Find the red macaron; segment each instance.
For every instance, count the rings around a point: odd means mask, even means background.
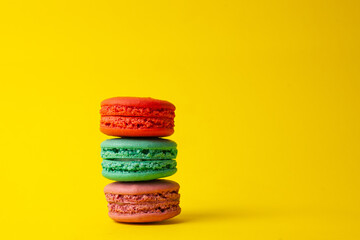
[[[150,98],[128,97],[115,97],[102,101],[100,113],[101,115],[100,129],[103,133],[111,136],[126,137],[162,137],[169,136],[174,133],[174,128],[175,106],[169,102]]]

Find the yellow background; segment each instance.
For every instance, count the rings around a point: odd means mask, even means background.
[[[360,239],[360,108],[360,5],[358,1],[87,1],[41,0],[22,1],[0,0],[1,160],[0,239],[196,239]],[[99,109],[101,100],[116,96],[143,96],[167,100],[177,105],[175,134],[169,138],[178,142],[178,173],[169,178],[180,183],[182,215],[160,224],[133,225],[115,223],[108,218],[103,188],[109,181],[101,176],[100,143],[108,137],[99,132]]]

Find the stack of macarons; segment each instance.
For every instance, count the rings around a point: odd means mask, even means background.
[[[102,170],[102,175],[110,180],[117,181],[107,185],[104,190],[108,206],[110,218],[118,222],[154,222],[169,219],[179,214],[181,210],[179,206],[179,184],[173,181],[157,179],[173,175],[176,171],[177,144],[173,141],[161,138],[173,134],[174,128],[175,106],[169,102],[150,98],[126,97],[116,97],[102,101],[100,113],[101,114],[100,129],[104,134],[116,137],[105,141],[101,143]]]

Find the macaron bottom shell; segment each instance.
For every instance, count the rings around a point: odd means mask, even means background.
[[[166,212],[160,213],[148,213],[128,214],[121,214],[114,212],[110,212],[108,213],[110,218],[117,222],[133,223],[137,223],[156,222],[163,221],[174,217],[180,214],[181,210],[179,207],[177,210],[173,211]]]
[[[100,131],[105,134],[110,136],[125,137],[166,137],[171,135],[174,133],[174,129],[164,128],[160,128],[140,129],[127,129],[115,127],[111,127],[101,126]]]
[[[122,181],[126,182],[133,181],[147,181],[170,176],[176,173],[177,169],[176,168],[174,169],[156,170],[152,171],[132,172],[122,172],[120,171],[116,172],[112,171],[108,171],[105,169],[103,169],[102,174],[105,178],[116,181]]]

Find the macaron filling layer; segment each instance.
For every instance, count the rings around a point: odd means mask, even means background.
[[[176,201],[178,201],[180,197],[180,194],[178,194],[178,191],[170,191],[166,192],[149,194],[131,195],[124,195],[108,193],[105,194],[106,200],[110,203],[132,203],[132,204],[148,202],[161,202],[169,200]]]
[[[102,165],[104,171],[111,172],[136,172],[149,171],[160,170],[175,169],[177,164],[175,160],[149,160],[151,161],[143,160],[127,160],[129,159],[123,160],[125,159],[108,160],[104,159],[101,165]]]
[[[172,118],[176,117],[175,116],[174,109],[164,109],[166,108],[157,109],[147,108],[137,107],[118,105],[103,105],[100,110],[100,114],[103,116],[134,116],[151,117]]]
[[[176,148],[168,149],[138,149],[118,148],[114,147],[112,148],[108,148],[102,147],[101,150],[101,157],[104,159],[126,158],[135,159],[175,159],[177,155],[177,150]]]
[[[102,116],[100,122],[100,127],[116,128],[129,129],[144,129],[161,128],[172,129],[174,126],[174,119],[167,118],[163,118],[141,117],[133,117],[113,116]]]

